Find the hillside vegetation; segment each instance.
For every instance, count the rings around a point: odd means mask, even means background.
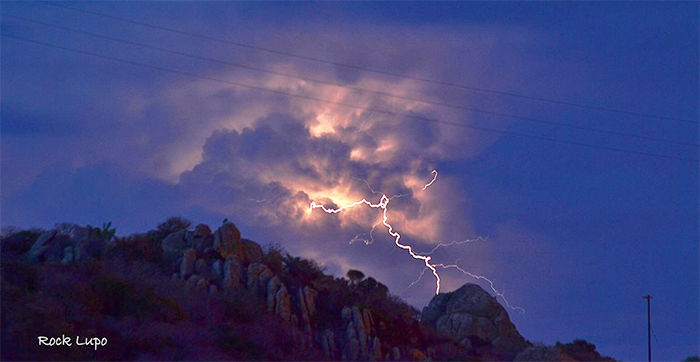
[[[469,284],[452,293],[438,295],[422,313],[392,294],[385,285],[359,271],[350,270],[346,278],[327,275],[316,262],[290,255],[276,244],[263,248],[257,243],[243,238],[234,224],[226,221],[214,231],[202,224],[193,227],[185,218],[170,218],[147,233],[115,238],[116,232],[109,223],[97,228],[61,223],[51,230],[17,230],[5,233],[0,240],[2,251],[2,360],[419,360],[457,360],[480,361],[507,360],[608,360],[596,352],[594,345],[580,340],[554,346],[533,345],[520,336],[503,308],[479,286]],[[98,348],[38,346],[37,337],[62,335],[106,338],[108,343]]]

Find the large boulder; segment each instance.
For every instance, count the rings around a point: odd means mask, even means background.
[[[163,253],[166,258],[176,256],[184,250],[188,248],[192,248],[201,251],[206,249],[212,247],[214,238],[209,227],[203,224],[199,224],[191,231],[184,229],[179,230],[171,233],[163,239],[162,244]]]
[[[222,280],[223,280],[224,272],[224,264],[219,260],[215,260],[213,264],[212,263],[212,268],[210,274],[210,278],[214,281],[218,282]]]
[[[261,295],[266,295],[269,281],[274,275],[270,269],[264,264],[258,263],[251,263],[248,267],[246,272],[247,280],[247,289],[251,290]]]
[[[381,356],[381,342],[376,336],[373,326],[373,318],[369,310],[359,308],[357,305],[352,307],[344,307],[341,311],[341,318],[345,327],[344,339],[341,344],[343,347],[341,358],[344,360],[372,360]]]
[[[193,229],[195,230],[187,234],[187,243],[198,250],[204,250],[205,248],[212,247],[214,239],[210,229],[207,225],[203,224],[199,224]]]
[[[238,289],[242,287],[245,272],[241,262],[237,257],[231,255],[226,258],[224,263],[223,270],[223,288],[227,290],[234,290]],[[218,269],[213,272],[218,274]]]
[[[495,299],[479,286],[474,284],[466,284],[456,291],[435,296],[431,301],[428,306],[423,309],[421,318],[422,322],[435,328],[444,335],[451,337],[466,346],[470,346],[474,343],[491,345],[495,352],[511,358],[530,345],[522,337],[510,320],[507,312]]]
[[[259,263],[263,262],[264,254],[261,246],[257,243],[246,239],[242,239],[243,247],[243,257],[246,262],[251,263]]]
[[[194,274],[197,258],[196,250],[192,249],[188,249],[183,252],[183,254],[180,266],[180,278],[187,279],[190,275]]]
[[[163,240],[161,245],[163,250],[164,255],[167,259],[179,254],[179,253],[188,247],[187,236],[188,231],[184,228],[183,230],[177,231],[170,234]]]
[[[359,345],[361,356],[364,360],[366,358],[368,350],[367,345],[367,334],[362,311],[356,306],[352,306],[352,324],[354,325],[355,333],[357,339],[359,343]]]
[[[324,332],[320,333],[319,337],[321,341],[320,342],[324,357],[328,360],[336,360],[336,348],[335,337],[333,331],[327,328]]]
[[[64,251],[63,243],[57,239],[58,234],[57,230],[50,230],[43,233],[36,241],[29,250],[28,255],[29,259],[35,261],[56,261],[61,260],[63,249]]]
[[[262,263],[264,254],[261,246],[255,242],[241,238],[240,232],[233,223],[226,222],[215,232],[213,240],[213,248],[224,259],[233,254],[246,265],[253,263]]]
[[[67,264],[90,258],[101,258],[109,241],[103,234],[99,228],[83,227],[73,224],[59,224],[55,229],[47,231],[40,236],[32,246],[27,254],[30,260],[44,262],[60,262]]]
[[[298,327],[298,318],[294,315],[291,314],[291,305],[289,291],[277,276],[272,276],[267,283],[267,292],[266,296],[268,312],[274,313],[281,317],[284,320],[288,322],[291,320],[294,327]],[[296,319],[292,319],[293,316]]]
[[[360,356],[360,344],[357,337],[356,331],[354,327],[352,321],[346,326],[344,348],[342,354],[342,360],[347,361],[357,361]]]
[[[303,287],[303,294],[305,305],[307,309],[309,316],[313,316],[316,312],[316,302],[315,300],[319,293],[314,289],[307,286]]]
[[[240,232],[234,224],[226,221],[215,233],[213,247],[224,259],[233,254],[243,261],[242,255],[244,255]]]
[[[286,321],[289,321],[291,317],[291,309],[290,296],[288,290],[284,284],[281,284],[275,296],[275,314],[276,314]]]
[[[64,249],[63,259],[61,260],[61,264],[68,265],[74,262],[74,248],[71,246],[66,246]]]
[[[269,280],[267,288],[267,304],[268,312],[273,313],[275,310],[276,296],[282,284],[280,279],[276,276],[275,276]]]

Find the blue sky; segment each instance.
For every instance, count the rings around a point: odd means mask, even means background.
[[[387,284],[393,292],[420,308],[430,300],[436,282],[427,276],[408,289],[421,272],[421,263],[394,247],[384,228],[376,228],[374,244],[349,243],[353,236],[371,229],[378,214],[366,208],[339,216],[308,213],[304,205],[313,200],[341,206],[352,199],[376,197],[360,179],[386,194],[409,193],[408,197],[392,200],[390,215],[409,244],[426,251],[439,243],[483,237],[482,241],[440,249],[433,258],[488,276],[512,304],[525,308],[526,314],[510,313],[525,338],[548,343],[583,338],[595,343],[603,354],[626,360],[646,359],[646,305],[641,295],[653,294],[654,356],[664,360],[679,360],[699,352],[700,289],[698,237],[698,164],[492,133],[411,119],[405,114],[562,140],[698,160],[698,148],[503,118],[317,84],[149,50],[14,19],[13,15],[188,53],[413,98],[622,133],[698,144],[698,4],[689,2],[540,2],[350,3],[110,2],[69,4],[76,7],[255,46],[374,69],[536,97],[685,119],[692,123],[599,111],[448,87],[318,63],[198,39],[36,3],[3,2],[1,33],[213,78],[400,113],[392,116],[278,95],[82,55],[7,38],[2,38],[1,226],[45,227],[64,221],[93,225],[112,220],[119,235],[148,230],[169,216],[178,215],[215,226],[225,217],[237,223],[247,237],[264,243],[279,242],[291,252],[318,260],[336,275],[355,267]],[[475,280],[450,270],[443,270],[443,292]],[[422,193],[432,169],[440,171],[436,183]]]

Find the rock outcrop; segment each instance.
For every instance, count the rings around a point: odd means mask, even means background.
[[[319,334],[320,344],[325,358],[329,360],[337,360],[336,352],[336,348],[335,337],[334,333],[330,329],[326,329],[321,333]]]
[[[230,255],[239,254],[235,256],[240,257],[241,253],[240,251],[241,245],[241,236],[240,232],[236,226],[230,222],[226,222],[215,232],[214,239],[213,248],[220,254],[222,258],[226,258]]]
[[[275,295],[275,308],[274,312],[279,316],[285,321],[289,321],[291,317],[291,313],[290,296],[287,287],[283,284],[281,284],[279,289]]]
[[[341,318],[346,325],[344,331],[344,339],[341,343],[342,347],[341,359],[346,361],[363,360],[381,360],[383,355],[381,342],[376,333],[373,316],[369,310],[365,309],[361,309],[357,306],[345,307],[341,310]]]
[[[214,235],[213,244],[213,248],[223,258],[233,255],[237,257],[246,265],[250,263],[259,263],[263,261],[263,252],[261,246],[254,242],[241,238],[240,230],[232,223],[226,222],[218,229]]]
[[[35,261],[68,264],[92,258],[101,258],[107,247],[113,240],[103,235],[99,228],[93,228],[90,226],[83,227],[72,224],[59,224],[56,228],[45,232],[40,236],[32,246],[27,254],[28,260]]]
[[[256,292],[261,295],[267,292],[268,283],[270,279],[274,276],[272,272],[265,264],[259,263],[251,263],[248,267],[246,272],[247,280],[247,288]]]
[[[284,270],[277,276],[265,262],[265,255],[259,244],[242,238],[234,224],[226,222],[214,233],[205,225],[197,225],[192,231],[185,229],[172,232],[163,239],[161,244],[164,260],[171,266],[172,280],[183,285],[187,293],[227,294],[244,289],[257,295],[265,301],[268,313],[277,316],[282,324],[288,328],[297,349],[304,350],[318,348],[323,357],[330,360],[369,361],[430,358],[430,353],[414,348],[392,346],[382,341],[380,332],[388,329],[382,322],[377,327],[372,311],[352,304],[336,312],[337,319],[321,323],[317,320],[319,292],[310,286],[291,281]],[[515,330],[502,307],[478,287],[468,285],[453,293],[436,297],[424,311],[424,319],[445,334],[451,336],[468,345],[472,339],[478,338],[506,351],[522,350],[525,342]],[[107,242],[99,229],[85,228],[67,224],[40,235],[27,254],[29,260],[67,264],[104,253]],[[316,330],[321,324],[323,329]]]
[[[185,249],[194,249],[198,251],[202,251],[213,246],[213,242],[214,238],[211,233],[211,229],[207,226],[203,224],[200,224],[195,227],[194,231],[190,231],[186,229],[179,230],[171,233],[165,237],[161,244],[165,260],[175,260]]]
[[[442,334],[453,338],[463,345],[469,347],[474,343],[491,345],[496,352],[512,358],[529,345],[516,329],[510,320],[507,312],[495,299],[480,287],[474,284],[466,284],[454,292],[436,295],[422,312],[421,321],[426,324],[434,327]]]
[[[186,279],[190,277],[194,272],[197,259],[196,258],[196,250],[192,249],[186,249],[183,253],[181,260],[180,267],[180,278]]]
[[[166,259],[170,259],[174,258],[181,252],[188,247],[187,236],[187,230],[183,230],[178,231],[172,233],[165,237],[161,244],[163,250],[163,254]]]
[[[518,353],[514,359],[514,362],[526,362],[530,361],[547,362],[555,362],[574,361],[573,359],[567,358],[555,347],[551,346],[539,345],[534,345],[526,348],[522,351]]]
[[[303,350],[316,346],[320,347],[324,357],[331,360],[368,360],[399,359],[401,355],[398,348],[383,345],[377,333],[372,312],[357,306],[345,307],[340,312],[342,326],[332,326],[321,331],[315,331],[318,291],[308,285],[292,286],[285,285],[281,275],[276,275],[264,262],[264,254],[262,248],[257,243],[241,238],[240,233],[233,223],[226,222],[213,235],[208,227],[199,224],[194,231],[181,230],[168,235],[162,242],[163,252],[177,262],[177,272],[173,274],[173,280],[182,280],[188,292],[206,291],[210,294],[216,294],[220,290],[232,292],[238,290],[245,289],[262,297],[265,301],[268,313],[276,315],[288,326],[296,348]]]
[[[415,316],[415,309],[404,308],[388,298],[380,300],[381,284],[370,278],[360,284],[348,286],[347,282],[327,276],[318,277],[318,266],[300,263],[298,259],[269,253],[265,255],[259,244],[242,238],[234,224],[226,222],[214,234],[207,225],[199,224],[191,231],[183,229],[171,233],[160,242],[165,262],[161,263],[174,284],[179,284],[193,299],[204,293],[219,298],[229,298],[238,294],[245,303],[265,303],[267,312],[291,339],[286,347],[328,360],[363,361],[397,360],[427,360],[445,358],[439,354],[440,345],[430,345],[435,339],[457,350],[456,356],[475,356],[474,360],[503,359],[522,361],[611,361],[597,353],[594,345],[580,340],[554,346],[532,345],[519,334],[504,308],[491,295],[475,284],[466,284],[456,291],[435,296],[423,310],[420,321]],[[39,236],[26,254],[26,258],[35,262],[61,263],[67,265],[95,256],[106,255],[123,247],[121,239],[113,249],[106,249],[110,244],[110,233],[87,227],[64,224]],[[434,337],[430,327],[456,342]]]
[[[57,230],[50,230],[43,233],[33,244],[28,253],[28,257],[32,260],[36,261],[40,260],[53,261],[61,260],[61,253],[63,246],[56,240],[58,234]]]
[[[223,280],[222,285],[224,289],[231,290],[239,289],[243,286],[244,276],[244,269],[242,264],[240,260],[232,255],[227,257],[224,263],[223,270]],[[218,278],[218,268],[214,268],[213,272],[217,274]],[[217,265],[215,261],[215,266]]]
[[[258,243],[246,239],[242,239],[243,247],[243,260],[249,263],[260,263],[263,261],[264,255],[262,248]]]
[[[203,224],[198,224],[195,228],[191,233],[188,233],[186,239],[188,244],[198,250],[203,250],[212,247],[213,245],[214,238],[209,227]]]

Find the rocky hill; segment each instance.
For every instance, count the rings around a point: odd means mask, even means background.
[[[553,346],[533,345],[520,335],[504,308],[478,285],[466,284],[454,292],[437,295],[421,313],[391,294],[386,286],[357,272],[351,280],[326,275],[315,262],[288,255],[280,247],[270,246],[264,249],[257,243],[243,238],[234,223],[226,222],[214,231],[203,223],[193,228],[185,219],[172,218],[147,233],[117,239],[109,224],[99,228],[62,224],[49,231],[30,230],[13,232],[2,236],[2,360],[21,360],[143,359],[150,360],[459,360],[604,360],[590,343],[581,341]],[[109,342],[99,348],[38,347],[37,336],[59,336],[63,334],[106,338]]]
[[[469,349],[485,345],[490,347],[496,352],[511,359],[518,353],[530,345],[520,334],[510,320],[507,312],[495,299],[480,287],[474,284],[466,284],[454,292],[435,296],[423,310],[421,319],[423,323],[435,328],[441,334],[452,338]]]

